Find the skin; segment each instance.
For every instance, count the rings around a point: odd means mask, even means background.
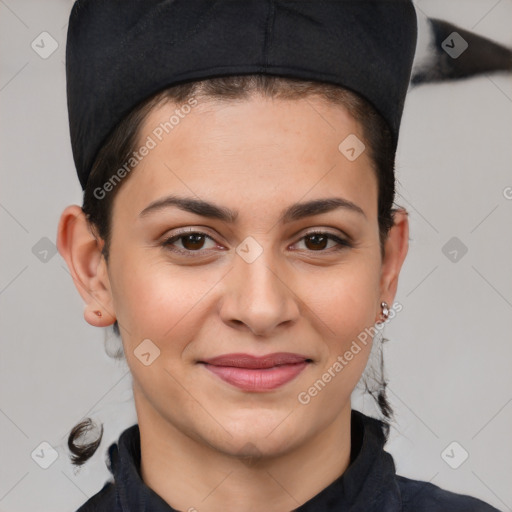
[[[114,202],[113,233],[108,266],[101,254],[102,241],[92,235],[79,206],[68,206],[61,215],[58,232],[58,248],[85,303],[84,320],[97,327],[109,326],[118,318],[126,357],[133,379],[133,390],[141,437],[141,469],[143,481],[176,510],[225,511],[291,511],[316,495],[345,471],[350,461],[350,396],[364,369],[372,346],[370,342],[305,406],[297,399],[348,349],[359,333],[381,319],[381,300],[393,305],[400,270],[408,249],[408,223],[406,210],[399,210],[385,245],[385,257],[381,259],[377,215],[377,179],[367,152],[350,162],[337,147],[351,133],[363,139],[361,127],[345,109],[316,97],[297,100],[268,99],[257,96],[233,103],[203,100],[157,145],[125,180]],[[235,351],[259,355],[281,352],[301,353],[314,360],[296,378],[272,392],[247,392],[227,384],[196,361]],[[199,198],[238,211],[238,220],[232,225],[170,207],[141,219],[138,214],[153,201],[171,193]],[[342,208],[282,225],[277,222],[281,211],[292,203],[335,196],[347,199],[361,207],[365,215]],[[191,257],[177,255],[161,242],[186,226],[211,236],[195,244],[187,238],[178,239],[173,247],[194,252]],[[142,144],[160,122],[170,118],[177,106],[168,103],[155,108],[145,122],[138,141]],[[319,247],[306,234],[314,228],[352,240],[352,246],[334,250],[337,244],[329,240]],[[147,367],[133,353],[143,339],[151,339],[161,354]],[[250,235],[264,251],[250,264],[234,251]],[[241,456],[254,456],[250,464]]]

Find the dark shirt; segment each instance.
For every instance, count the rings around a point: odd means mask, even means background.
[[[380,421],[352,409],[351,420],[351,453],[349,466],[342,475],[305,503],[294,510],[301,512],[341,511],[346,512],[500,512],[493,507],[478,499],[465,495],[450,492],[430,483],[411,479],[396,474],[393,456],[384,450],[385,438]],[[109,447],[110,469],[114,477],[114,481],[107,481],[102,489],[85,503],[77,512],[177,512],[141,480],[140,472],[140,433],[137,423],[121,433],[118,444],[114,443]]]

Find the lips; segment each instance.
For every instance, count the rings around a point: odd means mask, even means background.
[[[311,360],[299,354],[285,353],[276,353],[258,357],[247,354],[228,354],[201,361],[205,368],[224,381],[245,391],[258,392],[269,391],[279,387],[294,379],[307,367]]]
[[[247,354],[240,353],[228,354],[201,361],[208,364],[216,366],[227,366],[240,368],[257,369],[264,369],[287,364],[295,364],[311,360],[299,354],[298,354],[284,353],[276,353],[258,357]]]

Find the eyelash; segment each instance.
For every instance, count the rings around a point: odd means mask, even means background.
[[[194,252],[201,257],[203,249],[195,250],[197,251],[180,249],[174,248],[170,248],[172,244],[180,239],[190,235],[200,235],[210,239],[210,240],[214,241],[214,239],[205,233],[198,231],[183,231],[168,238],[161,243],[163,247],[175,253],[189,257],[199,257],[194,255]],[[303,235],[299,240],[300,241],[308,237],[315,235],[321,235],[330,240],[336,242],[339,246],[329,249],[322,249],[315,251],[310,249],[308,252],[330,253],[335,252],[352,247],[352,244],[347,240],[345,240],[331,233],[318,230],[309,232]]]

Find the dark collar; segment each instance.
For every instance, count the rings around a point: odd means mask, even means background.
[[[362,511],[367,512],[387,510],[399,510],[401,501],[399,488],[395,478],[395,467],[392,456],[384,450],[385,439],[380,421],[365,415],[353,409],[351,415],[351,453],[350,464],[344,474],[338,478],[303,505],[296,509],[297,512],[305,512],[342,510],[351,512]],[[115,478],[116,500],[123,512],[177,512],[142,481],[140,474],[140,428],[135,424],[122,433],[117,444],[112,444],[109,449],[110,469]]]

